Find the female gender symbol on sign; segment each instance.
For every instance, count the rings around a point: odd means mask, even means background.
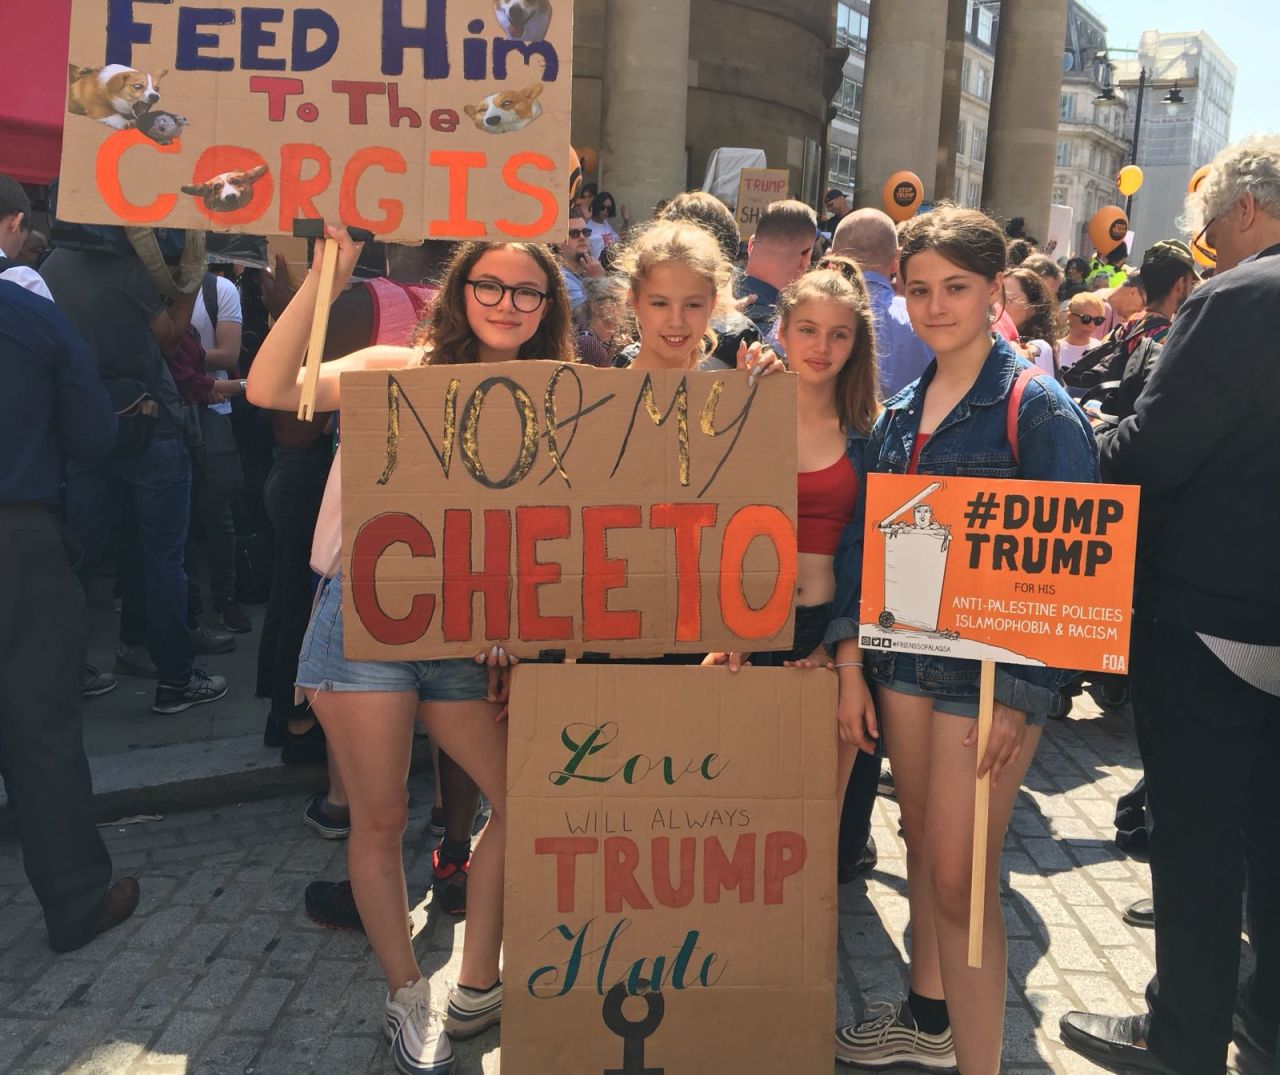
[[[661,992],[641,994],[640,998],[647,1004],[647,1012],[641,1020],[635,1021],[629,1020],[624,1013],[623,1005],[628,995],[623,982],[619,982],[609,990],[603,1005],[603,1018],[606,1026],[614,1033],[624,1039],[623,1067],[616,1069],[606,1069],[603,1075],[664,1075],[665,1069],[645,1067],[644,1041],[656,1031],[664,1016],[665,1002]]]

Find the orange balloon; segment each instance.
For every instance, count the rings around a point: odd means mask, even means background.
[[[598,155],[595,149],[588,147],[583,147],[577,151],[581,162],[584,175],[595,175],[598,165]]]
[[[581,161],[575,149],[571,146],[569,150],[569,200],[571,204],[576,198],[583,181],[583,170]]]
[[[902,170],[890,176],[883,189],[883,202],[886,213],[896,222],[902,222],[913,216],[923,201],[924,192],[922,180],[912,171]]]
[[[1212,166],[1207,164],[1197,170],[1190,179],[1188,186],[1188,193],[1195,193],[1209,173]]]
[[[1124,210],[1117,206],[1104,206],[1097,211],[1089,223],[1088,232],[1090,240],[1098,252],[1104,257],[1117,246],[1123,243],[1129,229],[1129,222]]]

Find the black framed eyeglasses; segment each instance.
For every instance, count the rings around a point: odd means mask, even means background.
[[[1072,310],[1072,316],[1076,317],[1085,325],[1103,325],[1106,319],[1104,315],[1086,315],[1077,313]]]
[[[514,308],[520,313],[532,313],[537,311],[548,298],[547,294],[534,288],[526,286],[508,286],[493,280],[466,280],[467,285],[471,288],[477,302],[486,307],[496,307],[501,304],[505,295],[510,294]]]
[[[1211,265],[1216,265],[1217,254],[1216,249],[1209,245],[1207,238],[1207,234],[1210,228],[1220,219],[1216,216],[1207,222],[1197,235],[1191,240],[1190,247],[1192,251],[1198,254]]]
[[[573,240],[589,238],[592,230],[585,228],[577,229],[570,228],[567,232],[569,239]]]

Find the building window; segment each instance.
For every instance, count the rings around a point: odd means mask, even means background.
[[[1075,117],[1075,95],[1063,93],[1060,98],[1060,122],[1073,122]]]
[[[977,75],[975,92],[978,97],[985,101],[990,100],[991,88],[991,69],[984,65],[979,64],[977,70]]]
[[[1066,167],[1070,166],[1071,160],[1071,150],[1070,143],[1065,140],[1058,140],[1057,144],[1055,161],[1057,165],[1061,167]]]
[[[834,100],[839,115],[855,121],[860,119],[863,84],[845,76],[842,81],[841,88]]]
[[[957,205],[962,204],[963,182],[963,177],[957,176],[955,181],[954,200]]]
[[[969,207],[976,208],[980,207],[980,184],[976,182],[968,182],[966,203]]]
[[[855,52],[865,52],[868,32],[868,17],[847,4],[837,3],[836,45],[846,45]]]
[[[995,34],[994,29],[995,18],[990,8],[984,5],[978,10],[977,31],[977,37],[984,44],[989,45],[993,43]]]
[[[981,162],[985,160],[985,150],[987,134],[986,128],[975,124],[972,130],[972,135],[970,155],[974,161]]]
[[[962,66],[962,71],[961,88],[963,92],[971,92],[971,60],[965,56]]]
[[[856,159],[856,150],[830,142],[828,149],[828,185],[850,188],[855,187]]]
[[[958,123],[956,142],[956,151],[958,156],[965,156],[967,149],[966,141],[967,135],[967,126],[965,120],[961,119]]]

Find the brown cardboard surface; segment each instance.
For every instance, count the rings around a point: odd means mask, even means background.
[[[619,981],[632,994],[621,1009],[631,1022],[642,1019],[659,956],[663,1017],[644,1042],[645,1065],[676,1075],[746,1072],[829,1075],[832,1065],[836,914],[836,685],[833,675],[793,669],[728,669],[524,664],[515,671],[510,718],[502,1051],[504,1074],[622,1070],[624,1040],[604,1023],[605,998]],[[717,852],[745,855],[754,848],[749,891],[718,885]],[[783,848],[803,848],[803,862],[786,860]],[[583,842],[576,857],[569,852],[565,839]],[[693,871],[685,872],[681,854],[692,854]]]
[[[554,241],[565,234],[574,5],[568,0],[550,0],[547,17],[513,27],[492,0],[425,0],[390,4],[284,0],[268,8],[239,0],[221,0],[216,4],[138,3],[118,5],[109,21],[109,0],[72,0],[68,92],[58,210],[65,220],[290,235],[295,217],[363,227],[388,240],[486,238]],[[237,195],[222,199],[205,187],[216,175],[251,175]]]
[[[348,374],[342,378],[344,647],[351,658],[393,660],[470,656],[498,642],[524,657],[547,649],[633,656],[788,648],[793,634],[796,486],[796,389],[792,374],[771,374],[752,387],[742,373],[647,373],[526,361]],[[464,585],[468,570],[478,575],[469,594]]]
[[[789,198],[790,169],[742,169],[740,177],[738,199],[735,215],[739,228],[741,239],[746,240],[753,236],[760,216],[770,203]]]

